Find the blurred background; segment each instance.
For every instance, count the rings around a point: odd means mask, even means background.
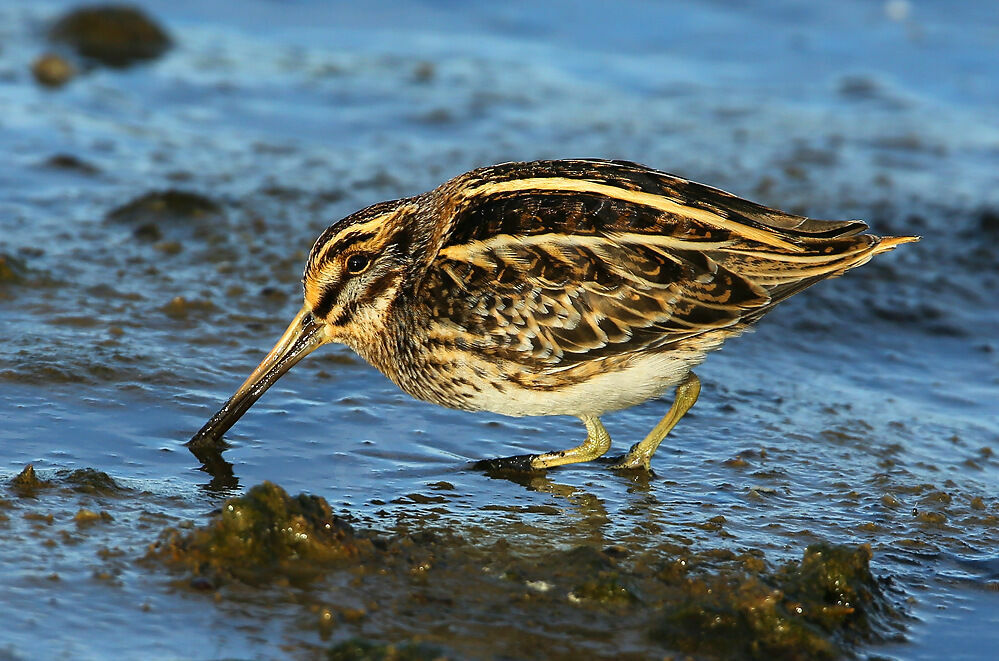
[[[668,601],[652,598],[663,579],[619,558],[645,557],[651,565],[689,557],[710,577],[729,570],[725,558],[757,557],[772,567],[799,559],[811,544],[871,545],[871,567],[894,614],[863,632],[825,631],[833,657],[844,650],[895,658],[985,658],[999,642],[999,460],[999,256],[999,6],[995,2],[847,1],[379,2],[150,0],[127,6],[0,0],[0,481],[0,658],[311,657],[355,636],[381,643],[424,641],[449,658],[530,657],[645,658],[679,652],[728,657],[757,653],[713,647],[711,627],[674,633],[659,620]],[[443,410],[412,400],[342,346],[319,351],[282,379],[229,434],[229,474],[210,476],[182,446],[254,367],[301,305],[300,277],[312,241],[332,222],[368,204],[423,192],[468,169],[503,161],[571,157],[620,158],[639,162],[779,208],[820,218],[863,218],[877,234],[922,234],[923,240],[794,298],[705,363],[701,402],[666,441],[653,463],[657,474],[640,483],[591,465],[518,481],[492,479],[466,467],[474,459],[569,447],[581,431],[575,418],[516,419]],[[564,549],[591,548],[631,586],[623,603],[579,605],[577,579],[508,572],[500,584],[455,572],[439,581],[450,602],[418,600],[405,581],[341,599],[330,586],[205,592],[137,561],[165,526],[204,524],[221,501],[265,480],[322,497],[359,526],[384,532],[444,529],[464,539],[459,567],[478,554],[532,567]],[[620,451],[642,436],[669,403],[655,400],[605,420]],[[59,487],[26,496],[10,482],[28,465]],[[85,469],[106,474],[115,488],[79,483]],[[336,627],[317,623],[330,602]]]

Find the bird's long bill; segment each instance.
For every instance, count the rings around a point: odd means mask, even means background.
[[[273,348],[234,394],[188,443],[188,447],[203,447],[217,442],[259,398],[274,383],[286,372],[303,358],[328,340],[324,326],[317,322],[308,308],[303,307]]]

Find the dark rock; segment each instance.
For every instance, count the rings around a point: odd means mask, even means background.
[[[999,209],[990,208],[986,208],[980,211],[978,218],[979,229],[984,233],[993,236],[999,236]]]
[[[49,37],[52,41],[68,45],[80,55],[110,67],[123,68],[143,60],[155,59],[164,53],[172,43],[166,32],[143,12],[137,8],[125,5],[99,5],[74,9],[57,21],[50,30]]]
[[[96,175],[101,171],[96,166],[70,154],[56,154],[45,160],[41,165],[46,168],[69,171],[87,175]]]
[[[105,218],[116,222],[149,224],[147,223],[179,221],[204,218],[221,214],[222,210],[220,206],[210,199],[199,194],[171,189],[166,191],[156,191],[145,194],[109,212]]]

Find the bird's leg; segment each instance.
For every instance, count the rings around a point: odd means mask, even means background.
[[[610,436],[597,416],[582,416],[581,419],[587,428],[587,438],[583,443],[576,447],[567,450],[536,455],[523,455],[485,460],[477,462],[474,467],[485,470],[514,470],[518,471],[541,470],[557,466],[588,461],[595,459],[607,452],[611,444]]]
[[[595,459],[606,453],[611,445],[611,438],[597,416],[584,416],[580,418],[587,428],[587,438],[582,444],[571,449],[534,456],[531,461],[532,468],[543,469],[567,464],[585,462]]]
[[[694,373],[690,372],[687,376],[677,387],[674,401],[668,412],[643,440],[633,445],[627,454],[614,468],[650,470],[650,464],[651,458],[661,443],[676,424],[696,402],[700,391],[700,381]]]

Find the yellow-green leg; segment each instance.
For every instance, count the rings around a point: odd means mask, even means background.
[[[567,464],[585,462],[598,458],[607,452],[611,445],[611,438],[597,416],[585,416],[581,418],[587,429],[587,438],[582,444],[569,450],[547,453],[531,457],[531,467],[537,469],[544,469]]]
[[[642,441],[633,445],[627,454],[614,468],[650,470],[650,464],[651,458],[661,443],[676,424],[696,402],[700,391],[700,381],[694,373],[690,372],[684,380],[677,386],[674,402],[667,413]]]
[[[597,416],[582,416],[581,419],[587,428],[587,436],[584,442],[578,446],[567,450],[536,455],[523,455],[485,460],[477,462],[474,467],[485,470],[511,470],[518,471],[541,470],[567,464],[585,462],[598,458],[609,450],[611,443],[610,436]]]

